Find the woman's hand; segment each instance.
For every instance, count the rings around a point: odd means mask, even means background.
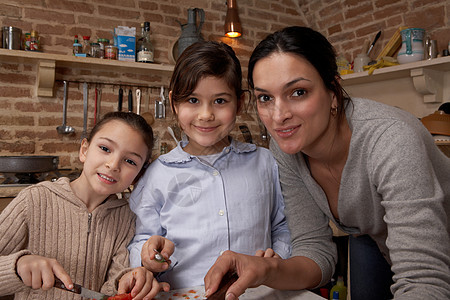
[[[153,299],[161,290],[168,291],[170,290],[170,284],[163,282],[158,282],[154,277],[152,272],[143,267],[138,267],[127,273],[123,275],[119,281],[118,294],[131,293],[132,299]]]
[[[73,282],[62,266],[54,259],[36,255],[24,255],[17,260],[16,267],[17,273],[25,285],[35,289],[50,290],[54,285],[55,277],[59,278],[67,288],[72,289],[73,287]]]
[[[265,251],[263,250],[257,250],[255,254],[255,256],[262,257],[268,257],[281,258],[273,249],[269,248],[268,247]]]
[[[141,253],[141,257],[142,265],[148,270],[154,272],[162,272],[168,269],[171,263],[169,257],[173,254],[174,250],[174,243],[164,237],[155,235],[149,238],[145,243],[142,248]],[[155,249],[159,251],[166,261],[167,262],[159,262],[155,260],[155,255],[158,254],[154,251]]]
[[[266,282],[269,272],[271,267],[267,258],[263,257],[240,254],[228,250],[223,253],[216,261],[205,276],[205,286],[206,296],[209,296],[217,290],[222,278],[228,271],[235,271],[239,277],[237,281],[231,285],[226,293],[227,300],[237,299],[240,295],[244,293],[247,288],[260,286],[262,284]]]

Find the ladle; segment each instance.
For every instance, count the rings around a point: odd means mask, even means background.
[[[64,85],[63,105],[63,121],[62,125],[57,127],[57,132],[61,134],[69,134],[75,132],[75,130],[73,127],[66,125],[67,104],[67,87],[68,83],[67,81],[63,81]]]

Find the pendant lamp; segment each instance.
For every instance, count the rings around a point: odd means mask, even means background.
[[[238,13],[236,0],[227,0],[227,11],[226,15],[224,28],[225,30],[225,36],[229,37],[234,38],[238,37],[242,35],[242,28],[239,17]]]

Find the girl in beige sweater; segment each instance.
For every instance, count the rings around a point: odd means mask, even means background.
[[[136,299],[151,299],[162,289],[168,290],[168,285],[157,282],[152,273],[141,267],[133,269],[129,268],[129,257],[127,246],[135,232],[135,215],[130,211],[127,200],[117,198],[116,194],[123,191],[133,183],[150,158],[153,141],[152,129],[143,118],[133,113],[115,112],[106,115],[93,129],[89,137],[82,141],[78,157],[84,165],[81,176],[72,182],[67,178],[61,178],[55,182],[43,182],[25,189],[10,203],[0,216],[0,295],[15,294],[15,299],[81,299],[77,294],[53,288],[55,277],[59,278],[67,287],[72,288],[74,283],[109,295],[129,293]]]

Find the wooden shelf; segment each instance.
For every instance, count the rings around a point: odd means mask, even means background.
[[[58,67],[69,67],[75,69],[86,69],[106,71],[125,73],[130,72],[142,74],[155,74],[170,75],[174,68],[174,65],[164,64],[151,64],[104,59],[85,57],[77,57],[69,55],[64,55],[38,52],[4,49],[0,49],[0,61],[8,63],[29,63],[38,65],[38,75],[37,96],[53,97],[53,89],[55,78],[55,69]]]
[[[445,74],[450,72],[450,56],[446,56],[432,59],[409,63],[377,69],[370,76],[367,71],[349,74],[342,76],[342,83],[344,87],[348,87],[354,85],[394,80],[404,78],[411,78],[416,91],[422,95],[424,103],[436,103],[444,101],[444,92],[445,85],[444,80]]]

